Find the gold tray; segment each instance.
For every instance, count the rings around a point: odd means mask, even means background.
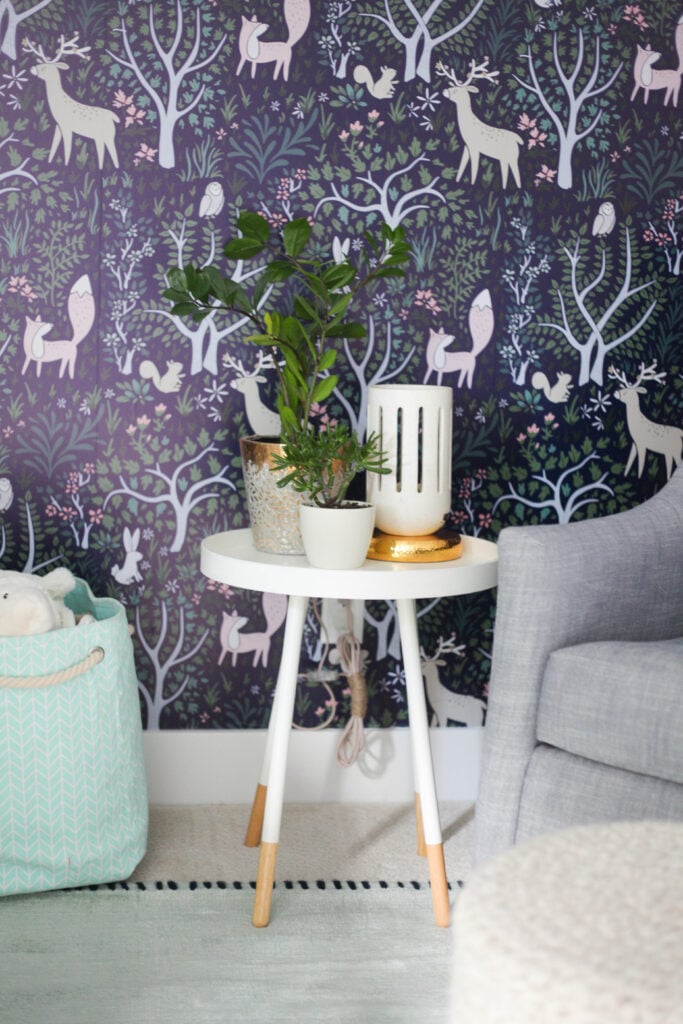
[[[449,530],[440,530],[432,534],[423,536],[405,536],[391,535],[375,530],[368,552],[367,557],[374,560],[417,563],[424,562],[437,562],[454,560],[462,556],[463,548],[461,536]]]

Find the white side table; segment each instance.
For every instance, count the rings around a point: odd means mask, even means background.
[[[413,749],[418,827],[418,850],[427,856],[436,924],[446,928],[449,922],[449,899],[429,737],[427,709],[421,669],[415,600],[468,594],[495,587],[497,580],[497,548],[494,543],[476,538],[463,537],[463,553],[458,560],[438,563],[393,563],[367,560],[360,569],[331,571],[312,568],[303,556],[275,555],[255,550],[249,528],[209,536],[201,544],[201,572],[209,578],[240,588],[289,595],[282,654],[268,730],[265,756],[245,841],[246,845],[261,847],[252,923],[259,928],[268,924],[280,828],[289,737],[292,725],[301,645],[309,597],[396,601],[406,685],[408,714]]]

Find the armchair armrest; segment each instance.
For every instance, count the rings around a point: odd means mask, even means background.
[[[660,640],[683,635],[683,472],[678,472],[658,494],[636,508],[610,516],[564,525],[508,527],[499,536],[498,596],[481,781],[475,821],[475,863],[515,843],[519,805],[526,769],[536,743],[537,704],[548,655],[557,648],[599,640]]]

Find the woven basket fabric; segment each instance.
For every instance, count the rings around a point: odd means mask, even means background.
[[[79,663],[97,646],[105,652],[102,661],[81,675],[56,685],[34,688],[0,688],[0,894],[36,891],[118,880],[127,877],[145,853],[147,832],[147,801],[138,692],[132,645],[122,604],[111,599],[95,599],[81,580],[70,603],[76,612],[91,612],[97,621],[28,638],[16,637],[0,639],[0,663],[4,676],[46,676]]]

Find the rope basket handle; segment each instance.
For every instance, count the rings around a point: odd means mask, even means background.
[[[94,648],[79,662],[72,666],[50,674],[18,677],[16,676],[0,675],[0,688],[25,689],[51,687],[68,681],[86,672],[104,659],[105,655],[104,649],[98,646]]]

